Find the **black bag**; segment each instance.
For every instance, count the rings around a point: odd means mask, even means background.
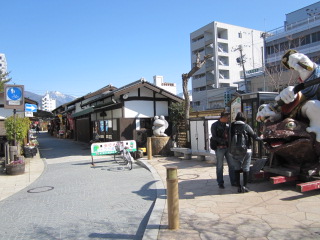
[[[240,128],[235,129],[234,133],[231,137],[230,148],[229,146],[229,151],[232,156],[243,157],[246,155],[247,151],[247,135],[245,129],[245,125],[244,125]]]
[[[210,147],[212,150],[216,150],[217,149],[217,145],[218,143],[215,139],[214,140],[212,136],[210,139]]]

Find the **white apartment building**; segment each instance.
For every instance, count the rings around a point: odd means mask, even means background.
[[[313,4],[297,10],[290,13],[286,14],[286,20],[283,26],[281,27],[267,32],[265,37],[266,53],[266,61],[267,67],[274,67],[274,71],[279,71],[279,67],[281,58],[285,52],[289,49],[294,49],[309,56],[312,60],[319,63],[320,51],[320,1]]]
[[[201,110],[205,110],[225,107],[224,95],[233,90],[237,86],[236,82],[243,81],[243,69],[239,62],[241,62],[241,51],[244,61],[244,65],[245,71],[251,70],[254,71],[261,71],[263,64],[263,50],[264,42],[261,36],[262,32],[256,30],[214,21],[214,22],[204,26],[190,34],[191,62],[192,68],[197,60],[197,54],[200,54],[200,61],[206,55],[210,54],[211,56],[203,67],[195,73],[192,79],[192,87],[193,109],[197,111]],[[220,88],[225,88],[222,93]]]
[[[7,71],[7,64],[5,54],[1,53],[0,54],[0,70],[2,73],[6,73]]]
[[[43,111],[47,111],[50,112],[55,109],[56,109],[56,100],[51,98],[48,92],[47,92],[45,96],[43,97],[42,98],[42,103],[41,107]]]
[[[154,85],[155,85],[167,91],[173,93],[171,94],[177,95],[177,93],[176,84],[174,83],[168,83],[164,82],[164,78],[163,76],[155,75],[154,77],[153,75]]]

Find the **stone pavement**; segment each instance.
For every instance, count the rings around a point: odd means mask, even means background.
[[[0,188],[13,188],[11,195],[7,194],[0,203],[0,214],[1,224],[0,239],[6,240],[17,239],[39,239],[43,240],[60,239],[142,239],[145,227],[148,221],[156,197],[155,182],[151,173],[137,164],[130,172],[125,166],[115,162],[112,156],[101,158],[95,158],[95,166],[91,165],[90,149],[88,144],[82,144],[69,140],[53,138],[45,134],[39,134],[41,158],[31,159],[45,164],[41,176],[34,180],[37,174],[34,167],[28,165],[23,175],[13,176],[2,175],[0,178],[6,178],[7,182],[3,182]]]
[[[239,194],[236,187],[231,186],[227,175],[224,176],[226,189],[219,189],[216,180],[214,160],[200,161],[195,158],[191,160],[185,160],[175,157],[155,157],[151,160],[139,160],[150,168],[156,177],[162,180],[162,186],[166,186],[166,166],[178,166],[179,190],[180,230],[168,230],[168,217],[164,191],[160,195],[155,206],[165,206],[162,217],[158,220],[160,230],[155,238],[155,229],[157,225],[155,218],[160,216],[160,210],[155,207],[154,212],[151,216],[143,239],[176,240],[197,240],[230,239],[266,239],[270,240],[289,239],[320,239],[320,190],[303,193],[295,191],[295,184],[290,183],[273,185],[267,181],[256,183],[250,183],[249,187],[252,191],[248,193]],[[223,173],[228,174],[226,165]]]
[[[40,155],[38,150],[37,155],[32,158],[25,158],[25,173],[20,175],[11,176],[6,174],[4,171],[4,167],[0,167],[0,201],[1,201],[9,197],[15,193],[23,189],[28,186],[32,183],[41,175],[45,168],[45,163],[41,160]]]
[[[320,239],[320,190],[303,193],[296,192],[294,184],[290,183],[276,185],[272,185],[268,181],[248,184],[252,192],[241,194],[237,193],[237,188],[231,186],[228,178],[225,174],[225,189],[219,189],[216,182],[215,166],[213,160],[201,161],[195,159],[185,160],[175,157],[155,157],[151,160],[141,159],[140,162],[147,166],[154,176],[158,190],[157,199],[146,230],[143,239],[173,240],[184,239],[182,240],[243,239],[266,239],[270,240],[287,239],[293,240],[298,239]],[[34,182],[42,173],[46,169],[46,165],[39,155],[33,158],[27,160],[26,170],[25,174],[16,176],[8,176],[0,172],[0,202]],[[180,230],[169,230],[165,191],[166,185],[166,166],[178,166],[180,204]],[[225,165],[224,174],[227,170]]]

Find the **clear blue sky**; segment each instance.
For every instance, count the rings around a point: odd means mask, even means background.
[[[190,71],[190,48],[189,39],[190,33],[213,21],[217,21],[263,31],[271,30],[283,25],[286,14],[316,2],[308,0],[228,0],[224,1],[210,0],[1,0],[0,41],[0,53],[6,54],[8,69],[11,73],[12,83],[25,85],[25,90],[40,94],[44,94],[46,90],[57,91],[76,96],[81,96],[94,91],[109,84],[119,87],[144,77],[152,83],[154,75],[163,75],[165,81],[176,83],[178,88],[178,92],[182,92],[181,81],[181,74]]]

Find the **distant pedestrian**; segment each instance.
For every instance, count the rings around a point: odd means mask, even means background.
[[[211,132],[212,136],[211,142],[215,142],[214,146],[210,144],[212,149],[215,150],[216,158],[216,172],[218,185],[220,189],[224,189],[223,169],[224,163],[224,158],[226,158],[228,166],[229,171],[229,175],[230,181],[232,186],[235,186],[235,180],[233,164],[228,151],[228,139],[229,127],[228,123],[230,114],[226,112],[222,112],[220,116],[220,119],[212,124],[211,128]]]
[[[251,160],[252,152],[251,148],[252,144],[251,138],[255,138],[253,139],[260,141],[262,140],[255,134],[253,130],[249,125],[245,123],[246,119],[242,112],[238,112],[235,119],[235,122],[232,123],[230,127],[230,144],[229,149],[235,171],[235,178],[239,193],[249,192],[250,191],[247,186],[249,175]],[[240,174],[243,170],[243,186],[241,186],[240,181]]]
[[[36,127],[36,134],[39,134],[40,128],[38,124]]]

